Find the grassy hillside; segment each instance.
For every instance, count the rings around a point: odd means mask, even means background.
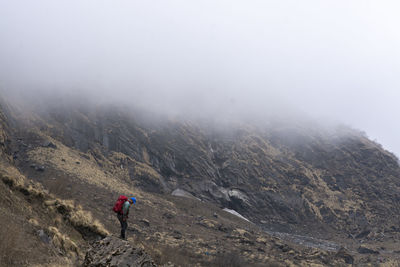
[[[1,164],[0,181],[0,229],[2,237],[0,243],[0,266],[74,266],[83,260],[88,246],[87,241],[103,237],[109,234],[99,222],[93,219],[90,212],[83,210],[81,206],[77,205],[71,200],[67,201],[57,198],[51,194],[39,184],[28,180],[13,167],[4,162]]]

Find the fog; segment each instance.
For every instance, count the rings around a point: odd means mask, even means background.
[[[258,116],[277,114],[302,114],[326,121],[339,121],[365,131],[371,139],[376,139],[387,149],[400,155],[400,126],[397,122],[400,106],[396,104],[400,96],[400,21],[398,1],[369,1],[365,0],[341,1],[299,0],[261,1],[224,1],[220,0],[184,1],[171,0],[157,1],[50,0],[44,1],[0,0],[0,87],[3,93],[13,92],[23,97],[28,93],[59,92],[82,96],[87,99],[141,106],[160,112],[175,114],[190,113],[207,115],[244,114]]]

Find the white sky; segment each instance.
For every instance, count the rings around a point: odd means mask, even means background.
[[[163,111],[170,109],[181,112],[191,109],[223,112],[232,109],[251,111],[292,110],[304,112],[319,118],[328,118],[347,123],[366,132],[370,137],[383,144],[385,148],[400,155],[400,126],[398,122],[400,91],[400,1],[376,0],[311,0],[241,1],[203,0],[199,1],[157,0],[107,0],[0,0],[0,87],[4,90],[31,90],[35,89],[89,91],[99,96],[157,107]]]

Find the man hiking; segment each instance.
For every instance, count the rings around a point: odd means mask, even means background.
[[[126,196],[121,195],[118,199],[114,206],[113,210],[117,213],[117,217],[121,225],[121,231],[120,238],[122,239],[126,239],[126,237],[125,233],[128,225],[127,222],[129,211],[131,205],[136,203],[136,198],[132,197],[128,199]]]

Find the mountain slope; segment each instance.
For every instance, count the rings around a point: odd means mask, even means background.
[[[145,190],[153,192],[171,192],[178,188],[182,189],[203,200],[213,202],[225,207],[237,210],[256,223],[267,221],[269,225],[316,223],[351,232],[366,225],[382,225],[382,214],[386,214],[396,222],[394,215],[399,214],[400,184],[400,170],[397,158],[359,132],[343,127],[328,130],[317,125],[286,125],[282,123],[271,124],[265,127],[258,127],[250,124],[228,125],[225,129],[199,123],[175,121],[164,121],[157,124],[150,121],[144,121],[139,115],[133,116],[118,109],[99,109],[95,111],[77,111],[71,114],[58,110],[63,116],[52,113],[46,113],[45,118],[46,123],[41,126],[44,131],[68,146],[106,158],[114,152],[119,152],[130,158],[120,159],[121,166],[125,167],[128,171],[127,175]]]
[[[398,223],[399,219],[400,173],[397,158],[359,132],[346,127],[327,128],[307,122],[285,123],[277,121],[259,124],[180,120],[109,106],[61,105],[11,113],[5,125],[13,124],[6,155],[13,155],[11,161],[22,173],[39,182],[59,197],[73,199],[100,219],[111,232],[118,232],[114,216],[108,211],[116,195],[133,193],[142,201],[135,209],[136,220],[131,229],[135,239],[154,252],[153,257],[160,262],[168,261],[168,247],[182,247],[172,258],[180,258],[181,264],[188,259],[209,264],[211,259],[203,255],[224,255],[235,251],[254,264],[270,261],[280,262],[333,264],[346,261],[337,250],[345,245],[360,264],[367,259],[356,251],[362,243],[373,249],[379,248],[382,254],[388,255],[387,260],[397,257],[395,251],[399,234]],[[291,244],[288,248],[279,241],[260,231],[262,229],[275,236],[285,238],[281,232],[300,233],[337,243],[332,246],[325,246],[317,239],[307,246],[328,249],[324,252]],[[249,223],[221,210],[223,208],[235,210],[255,224]],[[295,235],[289,240],[305,245]],[[170,194],[190,196],[190,198],[175,197]]]

